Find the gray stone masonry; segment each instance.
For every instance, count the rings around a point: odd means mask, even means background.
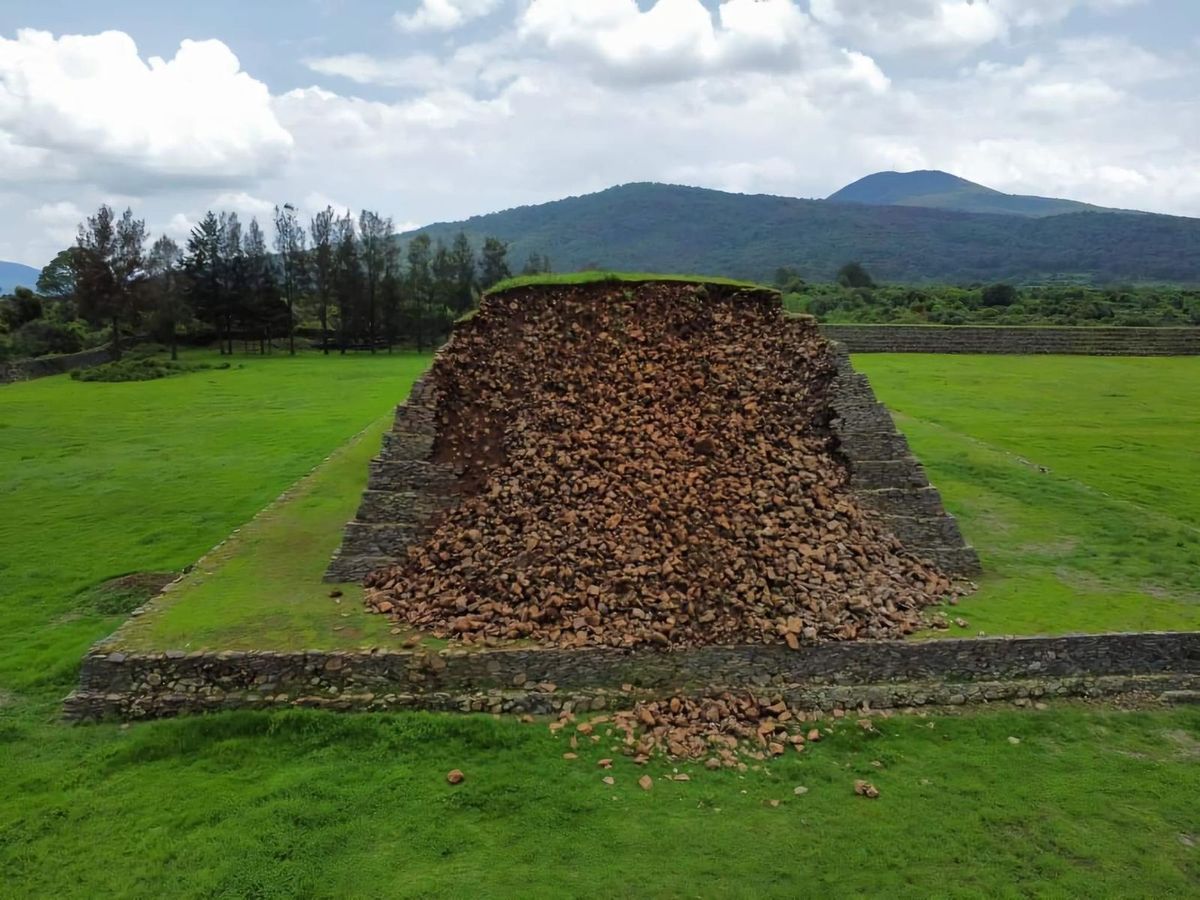
[[[427,374],[416,381],[407,401],[397,408],[393,429],[384,436],[380,454],[370,462],[368,483],[355,518],[345,526],[342,543],[327,569],[325,580],[331,582],[359,582],[372,571],[386,566],[403,557],[407,547],[423,538],[438,512],[451,502],[456,489],[456,477],[452,467],[431,461],[435,432],[436,392]]]
[[[71,354],[41,357],[14,361],[0,365],[0,384],[29,380],[67,372],[73,370],[92,367],[112,361],[112,350],[107,346]]]
[[[913,325],[826,324],[821,326],[822,332],[830,339],[844,344],[851,353],[887,352],[892,353],[1042,354],[1154,356],[1200,355],[1200,328],[1081,327],[962,326]]]
[[[220,709],[307,706],[336,709],[431,709],[550,713],[560,709],[588,710],[628,704],[636,697],[746,690],[784,694],[801,709],[943,705],[1040,696],[1101,696],[1195,690],[1200,684],[1200,632],[811,643],[794,652],[783,645],[714,646],[670,651],[649,650],[528,648],[322,652],[180,652],[129,654],[101,645],[84,658],[79,687],[64,703],[67,719],[143,718]],[[630,696],[619,688],[631,684]]]
[[[939,493],[929,483],[925,470],[911,453],[905,437],[897,430],[890,414],[877,400],[867,377],[854,371],[845,347],[836,343],[838,373],[831,387],[831,405],[834,412],[833,428],[850,469],[852,490],[865,507],[874,511],[885,525],[912,553],[936,563],[947,574],[958,577],[969,577],[980,573],[978,554],[965,542],[954,518],[944,510]]]

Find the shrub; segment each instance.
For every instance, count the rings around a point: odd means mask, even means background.
[[[83,349],[83,343],[77,329],[66,324],[40,319],[35,319],[24,324],[13,333],[12,338],[13,349],[17,355],[31,357],[52,354],[67,354],[77,352]]]
[[[185,374],[195,371],[214,369],[228,369],[232,366],[228,362],[216,364],[202,363],[185,363],[146,356],[140,357],[129,356],[121,360],[82,370],[74,370],[70,376],[75,380],[86,382],[123,382],[144,381]]]

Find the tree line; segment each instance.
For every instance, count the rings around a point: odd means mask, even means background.
[[[338,215],[330,206],[303,222],[293,206],[275,207],[271,241],[254,217],[245,226],[235,212],[208,212],[181,246],[165,234],[149,242],[145,224],[128,209],[119,216],[106,204],[80,225],[75,245],[59,253],[37,280],[39,295],[71,305],[71,312],[92,325],[109,329],[113,353],[119,358],[121,331],[140,330],[169,345],[175,359],[180,336],[201,334],[217,341],[222,354],[232,354],[237,340],[266,354],[279,344],[295,354],[298,326],[318,340],[323,352],[376,351],[411,344],[422,350],[443,341],[453,321],[474,306],[481,291],[510,276],[506,243],[488,236],[478,255],[466,234],[460,232],[448,243],[419,234],[404,245],[394,235],[393,220],[369,210]],[[525,265],[549,272],[549,260],[539,256]]]

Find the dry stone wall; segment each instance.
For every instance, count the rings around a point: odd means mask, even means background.
[[[966,543],[954,517],[944,510],[938,490],[930,484],[924,469],[912,453],[905,437],[897,429],[889,412],[877,399],[866,376],[854,371],[845,346],[838,344],[838,374],[831,386],[831,404],[836,415],[832,424],[850,468],[852,489],[861,503],[877,512],[888,527],[910,551],[934,562],[947,574],[968,578],[981,572],[977,551]]]
[[[92,367],[111,361],[112,353],[110,348],[102,347],[71,354],[26,359],[0,365],[0,384],[30,380],[51,375],[62,374],[72,370]]]
[[[397,408],[393,429],[385,435],[380,454],[370,462],[368,483],[355,518],[345,526],[342,544],[332,560],[324,579],[330,582],[353,582],[362,580],[369,572],[387,565],[402,557],[407,547],[426,534],[437,512],[452,501],[455,491],[456,474],[451,466],[431,462],[435,430],[436,390],[429,375],[425,375],[415,382],[407,401]]]
[[[311,707],[334,709],[425,709],[543,713],[625,706],[638,697],[764,689],[785,695],[797,708],[826,709],[867,704],[874,708],[956,704],[1046,696],[1106,696],[1131,693],[1186,696],[1200,688],[1200,632],[895,641],[830,642],[806,645],[798,652],[781,645],[710,646],[679,651],[539,648],[276,653],[251,652],[127,654],[110,648],[95,650],[84,659],[79,688],[64,703],[67,719],[142,718],[234,708]]]
[[[876,353],[1049,354],[1136,356],[1200,355],[1200,328],[956,326],[841,324],[827,324],[820,327],[826,336],[845,345],[850,353]]]

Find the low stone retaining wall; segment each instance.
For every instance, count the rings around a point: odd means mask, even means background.
[[[874,353],[1048,354],[1142,356],[1200,355],[1200,328],[1080,327],[960,326],[841,324],[825,324],[820,327],[828,338],[843,343],[851,353]]]
[[[562,709],[601,709],[639,696],[758,689],[784,694],[799,708],[820,709],[868,704],[875,708],[929,704],[938,705],[1039,696],[1093,696],[1200,689],[1200,632],[900,641],[873,641],[811,644],[795,652],[780,644],[707,647],[668,652],[645,650],[528,648],[430,651],[414,650],[337,652],[167,652],[147,654],[93,651],[84,659],[79,688],[65,702],[65,717],[75,721],[146,718],[219,709],[306,706],[337,709],[426,709],[548,713]]]
[[[103,347],[72,354],[27,359],[0,365],[0,384],[22,381],[63,373],[73,370],[95,366],[111,361],[112,353],[110,348]]]
[[[957,577],[973,577],[982,571],[977,551],[967,544],[954,517],[944,509],[939,492],[930,483],[923,467],[911,452],[905,436],[897,429],[889,412],[877,399],[867,377],[854,370],[844,344],[836,344],[838,373],[830,387],[830,405],[835,415],[832,426],[851,474],[850,486],[859,501],[878,515],[889,530],[912,552],[935,563],[947,574]]]

